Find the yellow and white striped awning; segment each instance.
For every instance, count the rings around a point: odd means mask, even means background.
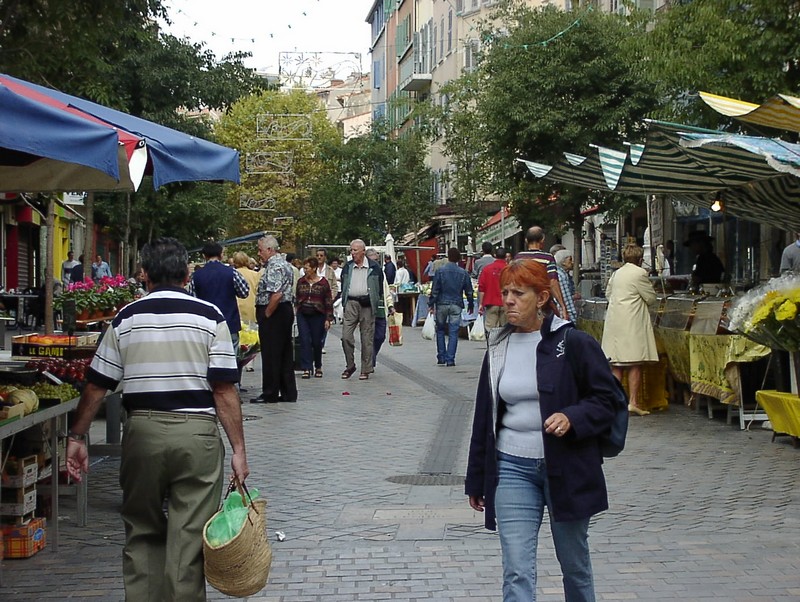
[[[700,92],[701,97],[711,108],[724,115],[732,117],[745,122],[768,127],[796,132],[800,132],[800,98],[783,94],[778,95],[759,105],[713,94],[706,92]]]

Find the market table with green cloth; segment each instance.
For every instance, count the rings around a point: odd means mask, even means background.
[[[727,404],[741,406],[742,401],[739,364],[756,361],[770,354],[771,350],[766,346],[756,343],[741,335],[711,335],[689,334],[690,373],[690,386],[692,393],[709,396]]]

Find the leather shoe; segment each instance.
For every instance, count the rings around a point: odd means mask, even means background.
[[[261,396],[260,396],[253,398],[250,399],[250,403],[266,403],[265,399],[264,398],[262,394]]]

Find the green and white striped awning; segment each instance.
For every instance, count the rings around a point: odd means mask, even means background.
[[[784,94],[780,94],[759,105],[713,94],[706,92],[700,92],[700,96],[705,103],[721,114],[735,118],[743,122],[796,132],[800,132],[800,98]]]
[[[592,147],[588,156],[565,154],[563,159],[553,166],[521,160],[536,177],[610,193],[635,194],[665,194],[709,208],[719,193],[729,214],[761,223],[768,223],[783,228],[800,228],[800,146],[779,140],[732,134],[663,122],[647,121],[648,130],[645,144],[629,144],[626,152],[600,147]]]

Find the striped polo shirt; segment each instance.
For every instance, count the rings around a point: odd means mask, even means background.
[[[127,410],[148,409],[163,411],[189,411],[215,413],[211,382],[238,382],[238,372],[229,329],[219,309],[212,304],[189,295],[183,288],[163,287],[153,290],[149,295],[126,306],[118,313],[105,333],[87,373],[87,381],[113,391],[122,382],[123,404]]]

